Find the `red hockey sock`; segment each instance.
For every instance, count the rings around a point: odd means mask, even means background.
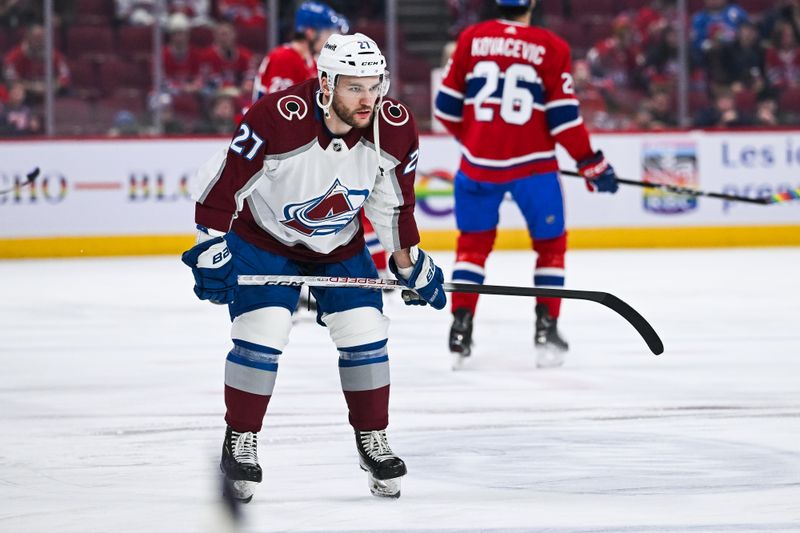
[[[235,430],[241,432],[257,432],[261,430],[264,416],[271,397],[270,395],[260,395],[242,391],[226,385],[224,394],[227,411],[225,417],[225,422]]]
[[[360,391],[343,391],[349,411],[349,421],[353,428],[360,431],[368,431],[385,429],[388,425],[388,408],[390,384],[376,389]]]
[[[563,287],[565,274],[564,268],[567,243],[566,232],[559,237],[552,239],[539,239],[533,241],[533,248],[537,253],[537,259],[534,274],[534,286]],[[560,315],[561,298],[552,298],[538,297],[537,303],[546,305],[550,314],[554,319]]]
[[[483,284],[485,278],[484,265],[492,249],[496,236],[496,228],[483,232],[460,232],[457,240],[456,262],[454,266],[452,278],[453,283],[472,283]],[[474,315],[478,299],[478,294],[472,294],[452,293],[451,306],[452,311],[462,308],[468,308]]]

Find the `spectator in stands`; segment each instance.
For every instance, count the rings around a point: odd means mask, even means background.
[[[200,51],[190,44],[189,22],[187,17],[181,13],[177,13],[170,16],[167,26],[168,38],[168,43],[162,50],[164,73],[165,90],[173,94],[178,92],[197,93],[203,87],[203,82],[200,76]]]
[[[630,17],[624,14],[618,16],[614,19],[612,29],[613,35],[599,42],[588,51],[587,56],[593,76],[607,80],[610,89],[617,89],[636,88],[640,86],[639,82],[636,78],[637,66],[644,61],[636,40],[636,36]]]
[[[37,102],[42,101],[45,91],[45,30],[41,25],[35,24],[29,27],[22,42],[8,53],[4,59],[4,77],[9,82],[21,82],[30,101]],[[54,49],[53,56],[54,81],[57,94],[63,94],[69,86],[70,80],[69,68],[63,56],[59,51]]]
[[[267,19],[265,9],[265,2],[262,0],[218,0],[217,5],[217,11],[220,18],[236,25],[236,27],[255,27],[266,28]]]
[[[197,129],[196,133],[211,134],[219,134],[228,136],[232,135],[236,127],[236,118],[239,113],[240,106],[239,101],[240,94],[237,88],[229,87],[218,91],[211,103],[210,110],[207,117],[201,122]]]
[[[764,39],[770,39],[773,34],[776,25],[782,21],[790,24],[795,35],[795,39],[800,43],[800,0],[776,0],[776,6],[762,14],[761,29],[761,34]]]
[[[581,111],[584,121],[589,128],[601,128],[607,123],[608,119],[607,107],[605,93],[606,92],[601,84],[596,83],[592,75],[591,70],[587,61],[582,59],[577,59],[573,64],[573,79],[575,92],[581,103]]]
[[[732,43],[725,40],[724,32],[721,26],[716,26],[710,30],[708,37],[705,42],[702,52],[702,66],[706,76],[706,82],[712,89],[717,86],[728,86],[731,82],[731,74],[727,69],[725,62],[725,57],[727,50]]]
[[[8,101],[4,104],[0,104],[0,133],[7,136],[29,135],[41,133],[41,122],[29,106],[25,104],[26,97],[24,84],[18,82],[14,82],[9,85],[8,92]]]
[[[737,33],[737,38],[735,42],[725,47],[725,52],[723,56],[723,63],[725,68],[729,73],[729,81],[733,86],[733,91],[749,90],[755,93],[762,93],[766,88],[766,78],[765,71],[766,49],[761,42],[757,27],[749,21],[741,25]]]
[[[29,26],[29,25],[42,20],[43,16],[42,9],[44,2],[27,2],[23,0],[6,0],[0,3],[0,27],[7,27],[12,28]]]
[[[147,26],[152,25],[156,17],[156,0],[115,0],[115,11],[117,19],[122,22],[133,25],[142,25]],[[167,24],[168,18],[171,14],[180,13],[185,14],[191,26],[207,25],[211,23],[210,13],[211,9],[211,0],[167,0],[166,7],[162,24]]]
[[[39,23],[44,20],[44,2],[40,1],[24,0],[0,0],[0,28],[22,28]],[[68,24],[73,20],[75,13],[74,0],[60,0],[53,2],[54,24],[57,27],[64,24]]]
[[[733,92],[728,88],[720,88],[715,99],[713,107],[706,108],[700,111],[695,118],[694,122],[694,126],[703,128],[716,127],[734,127],[751,125],[752,121],[741,113],[737,108]]]
[[[778,91],[782,91],[788,88],[800,86],[800,51],[794,33],[790,24],[784,21],[780,21],[776,25],[772,37],[772,47],[766,51],[766,69],[768,81],[772,87]]]
[[[712,38],[725,44],[735,41],[737,28],[748,19],[747,13],[735,3],[729,3],[725,0],[705,0],[705,8],[694,15],[692,19],[692,49],[695,60],[699,62],[703,62],[703,52],[713,45]]]
[[[253,53],[248,49],[237,44],[235,27],[230,22],[221,22],[214,27],[214,41],[212,45],[201,51],[200,60],[200,74],[211,80],[213,86],[218,88],[225,87],[235,87],[245,94],[251,94],[253,81],[255,73]]]
[[[676,29],[671,26],[664,25],[649,34],[647,47],[644,52],[643,74],[647,88],[657,79],[662,79],[676,80],[679,71],[678,56],[678,41]]]
[[[778,114],[777,115],[778,106],[776,100],[773,98],[763,98],[757,102],[754,125],[758,126],[771,127],[779,125]]]
[[[636,11],[633,20],[634,26],[638,35],[638,39],[642,48],[647,48],[651,43],[654,38],[658,37],[669,24],[669,20],[675,20],[677,16],[674,7],[667,5],[669,0],[652,0],[645,6],[640,8]]]
[[[635,113],[631,126],[640,130],[649,130],[658,129],[658,125],[654,121],[652,114],[648,107],[643,105]]]
[[[660,129],[673,128],[678,126],[676,108],[672,93],[664,90],[657,90],[645,104],[650,114],[650,129]]]
[[[117,112],[114,117],[112,126],[107,133],[109,137],[134,136],[138,136],[141,132],[141,128],[136,117],[132,112],[126,110],[122,110]]]
[[[192,27],[209,25],[213,23],[211,16],[211,0],[168,0],[167,4],[170,15],[178,13],[182,13],[188,17],[189,22]]]

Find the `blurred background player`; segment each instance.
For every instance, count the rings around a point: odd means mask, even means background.
[[[530,0],[496,0],[499,18],[469,26],[461,33],[435,102],[435,114],[461,145],[462,159],[455,180],[455,216],[459,232],[453,276],[454,282],[483,284],[485,277],[485,262],[493,247],[499,218],[499,206],[508,192],[524,215],[537,257],[533,280],[535,286],[564,287],[564,258],[567,246],[562,192],[555,153],[555,143],[561,144],[578,163],[579,172],[587,179],[587,188],[614,193],[617,189],[616,174],[601,152],[593,150],[579,111],[574,91],[569,46],[552,32],[529,25],[534,2]],[[561,300],[554,298],[537,298],[534,343],[537,349],[537,365],[541,367],[561,366],[568,347],[557,328]],[[449,338],[449,347],[459,361],[470,354],[477,295],[455,293],[452,298],[453,321]]]
[[[273,392],[279,360],[292,328],[291,315],[299,300],[300,288],[280,285],[237,286],[237,274],[259,274],[374,277],[378,274],[369,256],[358,217],[363,207],[372,217],[383,245],[393,254],[388,266],[403,285],[416,291],[406,304],[445,308],[444,275],[427,254],[418,248],[419,234],[414,216],[414,179],[419,145],[415,121],[404,105],[387,97],[386,62],[376,43],[363,34],[330,36],[318,60],[318,78],[260,98],[246,114],[229,148],[202,168],[196,196],[197,244],[183,255],[183,261],[193,269],[197,297],[229,306],[233,347],[227,356],[225,375],[226,433],[220,467],[232,484],[235,498],[247,502],[263,475],[257,459],[257,437]],[[339,353],[339,373],[362,470],[366,470],[373,495],[399,498],[401,477],[406,473],[405,463],[390,450],[386,434],[389,400],[388,319],[382,312],[382,293],[377,290],[337,287],[311,289],[317,301],[317,323],[326,327]]]
[[[255,79],[253,97],[254,102],[264,95],[286,89],[301,82],[316,77],[316,58],[319,54],[323,45],[333,33],[346,34],[349,30],[349,24],[345,17],[323,3],[317,2],[303,2],[295,12],[294,35],[291,42],[274,48],[261,62]]]
[[[285,89],[306,80],[316,77],[316,65],[315,60],[329,36],[335,33],[347,34],[349,30],[349,24],[345,16],[320,2],[303,2],[295,12],[294,36],[291,42],[275,48],[266,56],[260,65],[254,86],[253,101],[264,95]],[[362,213],[361,218],[365,233],[365,238],[372,258],[376,265],[379,277],[385,277],[387,272],[387,256],[370,222]]]

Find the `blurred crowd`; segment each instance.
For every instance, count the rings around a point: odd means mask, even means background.
[[[800,118],[800,49],[798,43],[800,24],[800,0],[777,0],[761,13],[748,13],[740,5],[722,0],[704,0],[704,7],[691,15],[689,54],[689,106],[692,127],[772,126],[797,123]],[[610,35],[592,46],[583,58],[574,62],[576,84],[584,94],[585,105],[591,107],[590,123],[598,129],[659,129],[677,126],[678,37],[674,4],[658,0],[646,7],[619,14],[614,19]]]
[[[158,110],[167,134],[230,134],[238,117],[250,102],[255,71],[267,50],[267,4],[262,0],[167,0],[165,13],[157,13],[155,0],[60,0],[55,3],[53,78],[56,88],[56,122],[59,135],[90,134],[132,135],[152,133],[152,115]],[[596,0],[587,16],[583,0],[544,1],[534,13],[534,22],[554,30],[572,45],[576,88],[587,124],[594,130],[655,129],[677,127],[678,37],[675,0],[628,1]],[[800,0],[741,0],[742,5],[724,0],[690,0],[689,41],[689,107],[692,127],[775,126],[800,122]],[[42,134],[43,126],[45,34],[41,0],[0,0],[0,50],[3,62],[0,77],[0,136]],[[334,0],[327,3],[352,20],[354,29],[382,33],[383,1]],[[488,17],[491,3],[477,0],[446,0],[450,15],[450,35],[453,39],[464,26]],[[160,91],[152,90],[152,24],[163,27],[165,40],[160,56],[164,77]],[[291,39],[291,18],[298,1],[281,0],[281,37]],[[410,102],[424,125],[430,119],[428,88],[416,102]],[[416,73],[427,84],[425,69],[413,68],[401,71]],[[102,132],[86,125],[103,124]]]

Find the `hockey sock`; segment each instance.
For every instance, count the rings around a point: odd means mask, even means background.
[[[496,229],[479,232],[460,232],[457,240],[456,262],[453,270],[452,281],[456,283],[466,283],[483,284],[485,277],[485,263],[493,247],[496,236]],[[453,293],[451,299],[453,311],[462,308],[466,308],[474,315],[478,299],[478,294],[471,294]]]
[[[225,402],[227,410],[225,418],[228,425],[240,432],[256,432],[260,431],[265,413],[273,391],[278,367],[278,359],[281,352],[271,347],[259,345],[234,338],[234,347],[227,356],[225,370]]]
[[[363,431],[384,429],[388,424],[389,380],[389,365],[386,345],[388,340],[384,339],[373,343],[350,347],[339,347],[339,370],[342,388],[348,406],[350,424],[357,430]]]
[[[538,253],[534,275],[534,286],[541,287],[563,287],[565,276],[565,255],[567,243],[566,232],[559,237],[552,239],[534,239],[533,248]],[[561,298],[554,298],[538,297],[537,303],[546,305],[551,317],[556,318],[560,315]]]

